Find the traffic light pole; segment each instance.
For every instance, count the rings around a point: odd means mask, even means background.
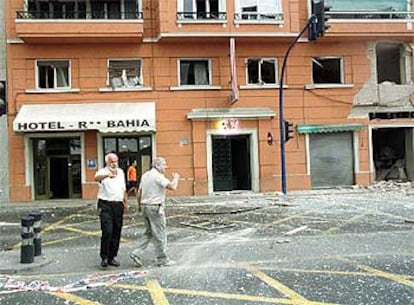
[[[284,56],[279,87],[279,120],[280,140],[280,144],[281,178],[281,183],[282,193],[286,194],[286,171],[285,148],[285,141],[286,143],[285,134],[284,114],[283,85],[284,75],[288,57],[292,48],[307,29],[316,17],[313,14],[308,20],[306,25],[298,35],[291,43],[288,48]]]

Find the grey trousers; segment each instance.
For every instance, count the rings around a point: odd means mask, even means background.
[[[164,208],[163,206],[159,207],[158,205],[156,206],[144,205],[142,208],[142,213],[144,220],[144,227],[145,227],[143,235],[139,237],[138,242],[138,247],[132,253],[140,257],[142,253],[148,246],[152,239],[154,245],[156,258],[157,262],[161,264],[168,261],[168,257],[166,253],[167,243],[166,218]]]

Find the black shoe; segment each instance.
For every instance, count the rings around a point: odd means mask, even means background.
[[[101,263],[101,267],[105,268],[108,267],[108,260],[106,259],[102,259]]]
[[[112,259],[108,261],[108,264],[112,266],[118,267],[120,266],[120,262],[115,259]]]

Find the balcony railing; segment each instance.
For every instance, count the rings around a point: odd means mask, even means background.
[[[177,12],[177,20],[227,20],[227,13],[225,12]]]
[[[143,13],[138,11],[132,12],[115,12],[93,11],[78,10],[76,11],[53,12],[47,11],[16,11],[17,19],[68,19],[72,20],[93,19],[125,19],[129,20],[142,19],[143,17]]]
[[[399,20],[403,19],[414,20],[414,12],[400,11],[330,11],[326,13],[326,16],[332,19],[361,19],[368,20],[372,19],[393,20]]]
[[[234,18],[238,21],[250,20],[254,21],[269,20],[279,21],[283,21],[283,13],[269,13],[249,12],[244,12],[240,13],[235,13]]]

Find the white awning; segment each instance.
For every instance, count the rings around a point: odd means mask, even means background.
[[[124,103],[96,103],[74,104],[49,104],[23,105],[17,115],[13,123],[13,128],[15,132],[72,131],[95,130],[108,133],[113,132],[155,131],[155,102],[126,102]]]

